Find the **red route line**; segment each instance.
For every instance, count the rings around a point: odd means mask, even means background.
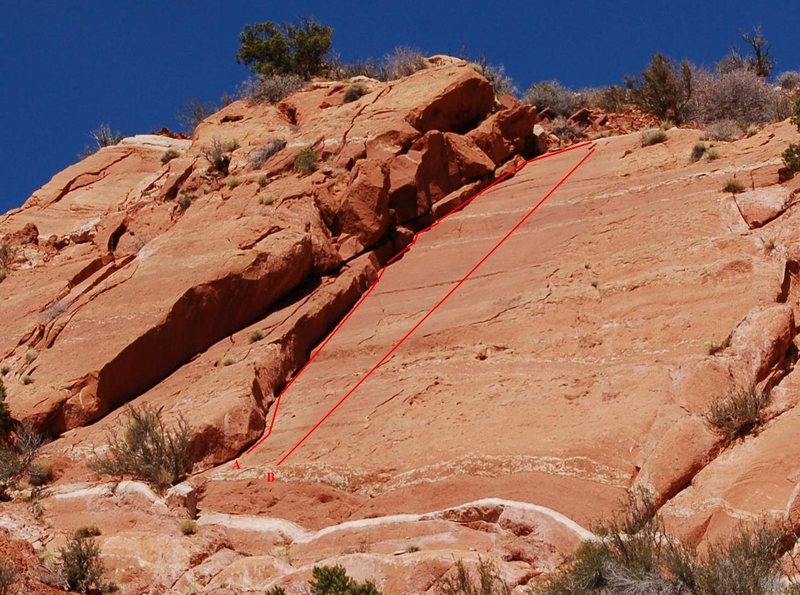
[[[335,410],[365,382],[369,376],[377,370],[452,294],[462,285],[466,282],[469,278],[501,245],[529,219],[534,213],[578,168],[584,164],[595,151],[592,147],[587,154],[535,205],[521,218],[518,222],[452,289],[432,308],[365,374],[277,463],[278,467],[320,426],[333,414]]]
[[[538,161],[591,145],[591,141],[555,151],[530,159],[515,167],[493,181],[466,201],[458,205],[424,229],[416,233],[410,243],[388,261],[378,272],[375,281],[321,344],[315,349],[310,357],[279,394],[276,400],[268,430],[261,438],[247,449],[243,454],[246,455],[251,453],[270,436],[273,430],[280,404],[283,396],[340,329],[373,291],[382,277],[387,267],[412,248],[420,235],[428,231],[458,211],[463,209],[480,196],[492,188],[515,174],[529,164]],[[320,421],[301,441],[301,442],[322,423]],[[299,444],[299,443],[280,461],[282,462]],[[238,466],[238,458],[233,464]],[[555,187],[548,196],[554,192]],[[438,308],[439,304],[433,308]],[[405,340],[405,336],[401,341]]]

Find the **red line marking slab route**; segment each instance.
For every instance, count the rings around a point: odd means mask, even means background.
[[[585,156],[490,249],[481,259],[397,342],[389,350],[381,359],[370,368],[348,392],[287,452],[282,456],[276,465],[281,465],[294,452],[382,365],[386,362],[399,347],[449,298],[512,236],[535,212],[551,196],[585,163],[595,150],[592,146]],[[484,193],[516,173],[531,163],[560,154],[589,146],[592,143],[588,142],[531,159],[512,169],[467,200],[450,211],[431,225],[416,234],[410,244],[389,260],[385,266],[380,269],[374,282],[353,307],[328,336],[312,353],[309,359],[287,384],[276,399],[268,429],[262,437],[245,451],[245,455],[251,453],[270,436],[274,428],[280,403],[283,396],[311,363],[373,291],[380,281],[387,267],[412,248],[420,235],[431,229],[456,212],[464,208]],[[241,469],[237,458],[234,463],[234,469]]]

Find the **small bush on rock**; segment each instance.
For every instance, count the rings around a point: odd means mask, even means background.
[[[189,519],[190,520],[185,520],[181,523],[180,527],[181,533],[185,536],[190,536],[196,534],[197,530],[197,525],[196,521]]]
[[[651,146],[653,145],[662,143],[666,141],[668,137],[666,132],[660,128],[658,129],[652,129],[646,130],[641,133],[641,143],[643,147]]]
[[[2,378],[0,378],[0,443],[7,439],[12,426],[10,413],[6,401],[6,390]]]
[[[26,426],[18,425],[13,429],[13,436],[7,437],[5,441],[9,442],[9,446],[0,447],[0,499],[7,499],[9,491],[17,486],[19,482],[28,472],[37,455],[39,449],[43,443],[43,438]]]
[[[561,85],[558,81],[544,81],[532,85],[525,94],[524,99],[525,102],[535,106],[540,111],[549,108],[555,115],[559,116],[569,117],[579,109],[586,106],[586,98],[582,95]]]
[[[169,149],[163,153],[161,159],[161,163],[166,164],[170,161],[180,156],[180,152],[174,149]]]
[[[570,121],[562,116],[558,116],[553,120],[551,132],[560,139],[564,141],[574,141],[584,136],[585,132],[585,128]]]
[[[315,151],[310,147],[301,150],[295,158],[293,168],[295,172],[301,175],[306,175],[312,173],[317,170],[317,156]]]
[[[100,559],[100,552],[99,547],[93,538],[85,538],[73,537],[60,551],[63,564],[63,576],[68,589],[81,593],[90,593],[100,591],[104,591],[106,586],[103,580],[104,568]]]
[[[473,63],[473,67],[488,80],[494,89],[496,97],[506,95],[517,96],[519,91],[512,78],[505,72],[505,68],[501,65],[497,66],[493,65],[484,57],[483,57]]]
[[[613,85],[606,88],[593,90],[589,95],[589,102],[591,106],[602,110],[609,113],[618,113],[623,111],[626,105],[631,102],[626,89]]]
[[[235,149],[230,149],[230,145],[224,143],[219,139],[215,137],[209,147],[204,148],[202,152],[207,161],[210,163],[212,171],[217,172],[224,176],[228,176],[231,156],[230,152]]]
[[[190,194],[181,193],[177,200],[177,203],[180,210],[182,212],[186,211],[192,204],[194,196]]]
[[[34,461],[30,467],[28,475],[28,481],[32,486],[39,487],[49,483],[53,478],[52,467],[50,463],[46,461]]]
[[[347,87],[345,91],[343,99],[345,103],[356,101],[367,93],[367,89],[366,86],[360,83],[354,83]]]
[[[95,525],[86,525],[78,527],[73,534],[75,539],[82,539],[90,537],[96,537],[101,535],[102,531]]]
[[[347,575],[346,570],[340,565],[330,566],[314,567],[312,571],[312,579],[309,583],[310,595],[382,595],[372,581],[359,582]]]
[[[739,193],[744,192],[745,188],[742,182],[736,178],[729,178],[725,183],[723,187],[723,192],[736,194]]]
[[[791,145],[782,153],[783,160],[787,168],[793,172],[800,172],[800,143],[789,144]]]
[[[250,163],[255,168],[260,168],[271,157],[283,149],[284,149],[287,143],[284,139],[278,138],[273,138],[267,142],[264,146],[254,151],[250,156]],[[266,185],[259,182],[260,186]]]
[[[183,131],[191,135],[200,123],[208,117],[219,110],[218,106],[212,102],[203,102],[196,98],[192,98],[186,102],[184,108],[177,113],[177,118]]]
[[[739,594],[758,595],[765,593],[791,593],[797,591],[780,589],[781,582],[786,579],[780,564],[783,536],[780,528],[763,521],[748,526],[742,525],[727,539],[711,544],[705,556],[684,545],[667,533],[650,497],[640,493],[631,496],[627,509],[610,521],[595,528],[599,541],[583,541],[561,570],[551,575],[533,592],[542,595],[626,594],[725,595]]]
[[[763,423],[762,411],[768,404],[770,400],[770,392],[752,385],[747,387],[738,387],[729,391],[724,395],[715,399],[711,404],[705,417],[708,424],[728,441],[744,436]]]
[[[778,76],[777,83],[784,91],[791,91],[800,88],[800,72],[796,71],[785,71]]]
[[[800,131],[800,98],[793,104],[791,117],[791,121],[798,129]]]
[[[10,267],[15,257],[15,252],[13,248],[7,244],[2,244],[0,247],[0,282],[7,277],[10,271]]]
[[[425,58],[419,50],[406,46],[402,46],[395,49],[384,58],[385,66],[385,77],[389,80],[397,80],[415,73],[426,68]]]
[[[145,481],[157,490],[162,491],[184,479],[191,470],[193,465],[190,448],[192,436],[191,428],[181,416],[173,428],[166,428],[162,420],[160,410],[156,410],[148,405],[140,407],[129,406],[125,417],[121,422],[123,431],[121,438],[114,434],[110,436],[108,452],[101,456],[97,456],[92,466],[97,472],[117,476],[129,475],[137,479]]]
[[[264,333],[260,329],[256,329],[247,334],[248,343],[252,344],[261,340],[264,338]]]
[[[256,104],[260,103],[271,104],[278,103],[293,93],[302,89],[305,85],[304,79],[297,75],[290,74],[282,75],[262,76],[247,80],[239,87],[239,96],[251,103]]]
[[[693,163],[698,161],[705,156],[709,148],[708,144],[701,142],[697,142],[693,147],[690,156],[690,161]]]
[[[10,595],[15,592],[14,586],[16,583],[18,578],[19,572],[16,566],[9,561],[0,562],[0,595]]]
[[[438,579],[435,584],[436,591],[441,595],[511,595],[511,590],[507,583],[501,579],[494,564],[489,560],[479,558],[478,576],[474,577],[467,569],[463,562],[459,560],[455,566],[455,572],[453,576],[445,576]]]
[[[97,128],[89,132],[89,135],[95,143],[98,149],[118,144],[123,138],[120,133],[112,131],[108,124],[102,124]]]

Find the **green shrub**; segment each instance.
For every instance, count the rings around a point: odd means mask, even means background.
[[[99,547],[93,538],[82,538],[74,537],[60,550],[63,566],[63,574],[67,587],[72,591],[83,593],[89,593],[95,591],[103,591],[105,585],[102,577],[104,570],[100,557]]]
[[[691,98],[692,80],[692,73],[689,64],[684,62],[679,68],[674,67],[669,58],[657,52],[639,78],[627,78],[626,83],[631,101],[644,112],[652,114],[662,119],[670,119],[678,123],[683,122],[686,116],[686,109]]]
[[[789,144],[791,145],[782,153],[783,160],[787,168],[793,172],[797,172],[800,171],[800,143]]]
[[[269,178],[265,175],[261,175],[257,180],[259,187],[263,188],[266,187],[269,182]]]
[[[248,333],[247,337],[248,343],[252,344],[261,340],[264,338],[264,332],[259,329],[255,329],[249,333]]]
[[[33,381],[32,377],[26,374],[22,376],[21,375],[20,381],[22,385],[27,386],[33,383]]]
[[[285,140],[280,138],[273,138],[264,146],[258,149],[251,154],[249,160],[252,167],[259,168],[271,157],[283,149],[287,144]],[[259,185],[261,186],[265,185],[259,180]]]
[[[190,520],[185,520],[181,523],[180,527],[181,533],[185,536],[190,536],[196,534],[197,530],[197,525],[196,521],[189,519]]]
[[[606,88],[596,89],[589,94],[589,102],[591,106],[609,113],[621,113],[630,102],[627,90],[618,86],[612,85]]]
[[[310,147],[301,150],[295,158],[293,168],[295,172],[301,175],[306,175],[312,173],[317,170],[317,156],[315,151]]]
[[[15,592],[14,586],[16,583],[18,578],[19,572],[16,566],[11,561],[0,562],[0,595],[9,595]]]
[[[368,91],[365,85],[361,83],[355,83],[348,86],[344,94],[344,102],[347,103],[355,101],[365,95]]]
[[[282,588],[280,587],[274,587],[265,592],[265,595],[286,595],[286,591]]]
[[[240,177],[236,176],[231,176],[233,177],[228,178],[226,182],[226,185],[231,189],[233,189],[237,187],[242,184],[242,180]]]
[[[706,151],[706,159],[709,161],[713,161],[719,158],[719,153],[717,149],[712,147]]]
[[[86,525],[78,527],[73,534],[75,539],[81,539],[100,536],[103,532],[95,525]]]
[[[333,28],[323,25],[312,19],[306,18],[298,24],[289,23],[279,24],[267,21],[251,25],[246,25],[240,35],[240,45],[236,58],[239,63],[247,65],[254,74],[265,76],[295,74],[306,79],[323,73],[328,66],[327,56],[330,51]]]
[[[11,367],[7,364],[3,364],[0,368],[0,376],[5,376],[11,371]]]
[[[455,576],[442,576],[435,582],[435,589],[442,595],[511,595],[511,589],[499,576],[493,563],[489,560],[479,558],[478,577],[473,577],[469,572],[461,559],[455,564]]]
[[[162,164],[166,164],[170,161],[180,156],[180,152],[174,149],[168,149],[162,154],[161,161]]]
[[[147,482],[157,490],[162,491],[182,480],[191,471],[193,464],[191,450],[192,431],[186,421],[181,416],[173,428],[166,428],[161,418],[161,411],[144,404],[141,408],[129,406],[125,418],[120,422],[123,428],[123,435],[121,439],[115,434],[111,434],[108,452],[102,456],[97,456],[92,466],[97,472],[117,476],[128,475]]]
[[[747,387],[737,387],[714,399],[705,415],[708,424],[728,441],[744,436],[763,423],[762,411],[768,404],[770,400],[770,391],[758,389],[754,384]]]
[[[312,571],[312,579],[309,583],[310,591],[310,595],[381,595],[372,581],[368,581],[361,583],[348,576],[344,568],[340,565],[330,566],[314,567]]]
[[[667,133],[659,128],[657,129],[650,129],[646,130],[641,133],[641,143],[643,147],[649,146],[665,142],[668,137]]]
[[[226,367],[231,365],[235,363],[235,361],[232,357],[228,356],[226,356],[220,361],[221,365]]]
[[[26,351],[25,358],[26,363],[31,363],[35,360],[36,360],[38,356],[38,352],[35,349],[31,348]]]
[[[50,463],[46,461],[34,461],[30,466],[28,474],[28,480],[31,485],[37,487],[42,486],[50,482],[53,478],[52,467]]]
[[[708,144],[701,142],[697,142],[693,147],[690,156],[690,162],[694,163],[698,161],[705,156],[709,148]]]
[[[723,192],[736,194],[739,193],[744,192],[745,188],[742,182],[736,178],[729,178],[725,183],[723,187]]]
[[[272,204],[277,200],[275,196],[271,195],[261,195],[258,200],[259,204],[263,206],[267,206]]]
[[[527,91],[524,96],[524,101],[529,104],[534,105],[538,111],[542,111],[548,107],[556,116],[569,117],[579,109],[586,106],[586,98],[582,95],[562,85],[557,81],[544,81],[533,84]]]

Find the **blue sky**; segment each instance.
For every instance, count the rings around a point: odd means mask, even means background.
[[[57,172],[74,161],[89,139],[86,133],[104,121],[126,135],[167,127],[177,128],[176,113],[190,97],[213,100],[234,89],[248,74],[234,59],[242,25],[263,20],[286,21],[309,15],[335,27],[334,45],[344,60],[384,55],[398,45],[412,45],[427,53],[485,55],[494,64],[503,64],[521,89],[538,80],[557,79],[569,86],[580,87],[619,83],[625,74],[638,74],[654,51],[711,65],[738,42],[738,33],[760,23],[771,43],[779,70],[800,70],[800,43],[797,38],[800,1],[688,0],[564,0],[503,2],[464,0],[321,1],[191,0],[27,0],[19,2],[4,1],[0,25],[0,128],[4,136],[3,157],[0,161],[0,213],[19,204]]]

